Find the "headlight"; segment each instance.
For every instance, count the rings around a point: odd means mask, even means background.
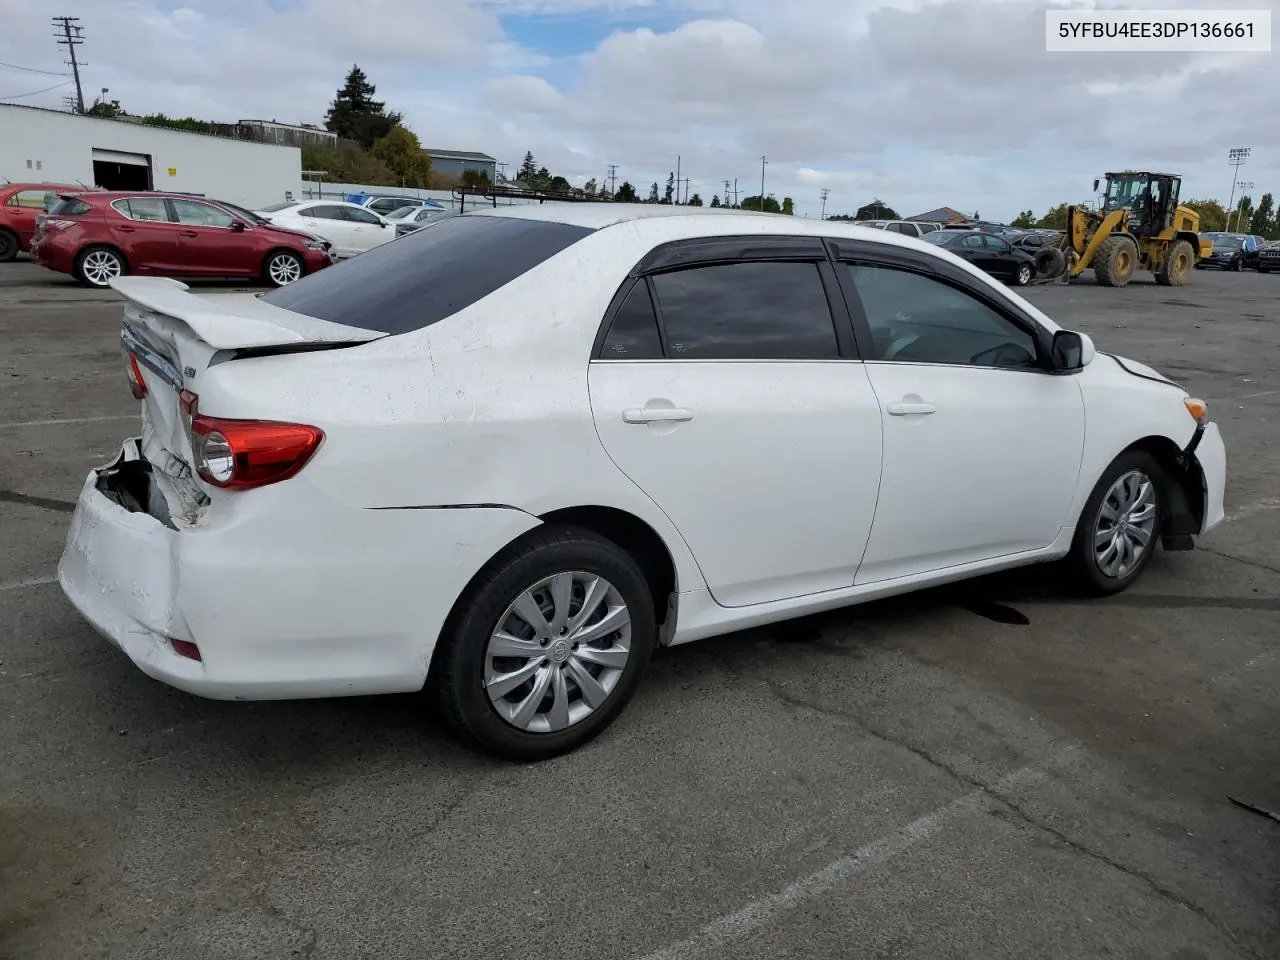
[[[314,239],[307,242],[307,248],[314,250],[327,250],[330,245],[328,241],[321,239]]]
[[[1207,405],[1205,401],[1200,399],[1188,397],[1183,399],[1185,407],[1197,423],[1203,424],[1207,418]]]

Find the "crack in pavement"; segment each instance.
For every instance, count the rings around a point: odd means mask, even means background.
[[[1263,959],[1243,944],[1231,928],[1204,908],[1161,883],[1157,878],[1139,869],[1130,867],[1069,837],[1058,829],[1040,821],[1025,810],[1015,801],[993,790],[988,784],[958,769],[908,741],[895,738],[870,726],[860,717],[850,712],[811,701],[788,691],[777,681],[766,679],[763,684],[775,698],[792,709],[805,709],[852,724],[861,732],[906,751],[942,771],[957,781],[982,791],[1028,826],[1047,834],[1073,853],[1094,860],[1143,883],[1162,899],[1186,908],[1226,936],[1245,954],[1257,960]]]
[[[0,490],[0,502],[6,502],[37,507],[61,512],[70,513],[76,509],[76,502],[31,495],[23,494],[16,491]]]
[[[1262,562],[1232,555],[1209,547],[1199,546],[1198,549],[1216,556],[1227,559],[1263,570],[1269,572],[1280,575],[1280,567],[1273,566]]]

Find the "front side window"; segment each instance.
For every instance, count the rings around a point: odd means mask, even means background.
[[[234,218],[228,213],[208,204],[188,200],[174,199],[172,203],[179,223],[193,225],[229,228],[234,222]]]
[[[972,295],[929,276],[900,269],[872,265],[843,264],[865,314],[874,345],[873,359],[884,361],[1030,369],[1037,364],[1037,345],[1033,336]]]
[[[157,197],[134,197],[125,199],[114,201],[112,207],[127,218],[137,221],[160,222],[169,222],[169,213],[164,199]]]
[[[972,234],[964,236],[959,245],[969,249],[982,249],[984,245],[982,236],[977,234]]]
[[[366,210],[352,207],[338,208],[342,218],[352,222],[377,225],[383,222],[377,215]]]
[[[705,266],[656,275],[653,284],[671,359],[749,359],[776,360],[835,359],[840,356],[833,321],[818,267],[815,263],[758,261]]]
[[[1011,251],[1010,245],[1001,238],[993,236],[987,236],[985,239],[987,248],[1000,253],[1007,253]]]

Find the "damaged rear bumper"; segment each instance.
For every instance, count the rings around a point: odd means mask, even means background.
[[[170,512],[139,438],[131,438],[113,462],[90,472],[82,487],[57,572],[62,590],[81,615],[148,676],[193,694],[214,699],[266,700],[411,692],[422,688],[436,638],[456,599],[476,572],[507,543],[538,525],[537,517],[509,508],[374,510],[343,502],[301,479],[242,494],[222,494],[195,521]],[[174,640],[197,645],[200,659],[192,659],[175,649]]]

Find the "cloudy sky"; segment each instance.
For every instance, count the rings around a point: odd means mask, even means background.
[[[319,123],[347,69],[357,62],[427,146],[484,151],[515,167],[525,152],[576,184],[604,176],[610,163],[643,194],[681,161],[681,172],[707,201],[735,177],[743,196],[759,192],[762,154],[767,156],[766,192],[794,198],[801,215],[818,216],[820,189],[830,189],[827,213],[845,212],[878,197],[906,216],[946,204],[993,220],[1089,197],[1092,177],[1119,166],[1161,168],[1184,174],[1184,197],[1227,199],[1231,187],[1230,146],[1253,148],[1240,178],[1280,194],[1280,126],[1275,120],[1280,64],[1276,54],[1051,54],[1045,52],[1045,3],[1040,0],[65,0],[0,0],[0,100],[57,108],[70,87],[36,93],[61,81],[62,57],[51,36],[50,14],[79,15],[83,22],[86,99],[104,87],[132,113],[161,112],[223,121],[252,118]],[[1276,9],[1280,0],[1163,0],[1155,3],[1058,3],[1080,7]]]

